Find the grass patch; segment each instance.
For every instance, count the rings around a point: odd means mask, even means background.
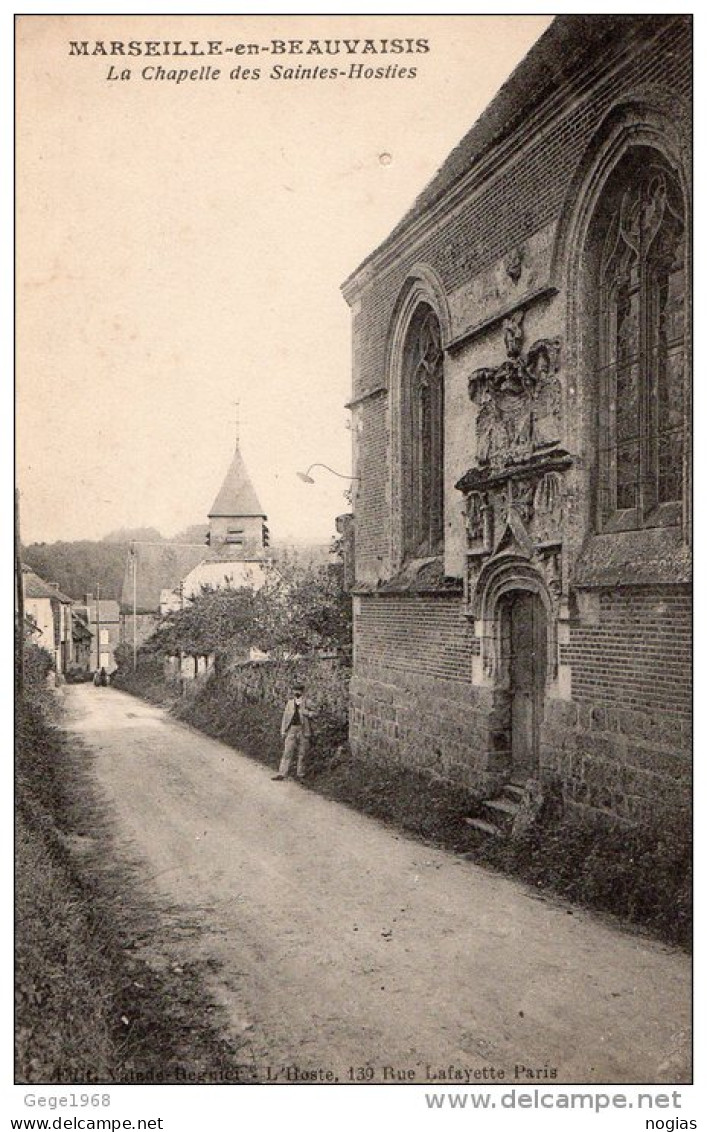
[[[169,707],[180,698],[179,687],[174,683],[169,684],[165,681],[163,661],[150,657],[140,657],[140,668],[135,671],[128,665],[120,667],[111,678],[111,684],[117,688],[157,705]]]
[[[165,964],[162,970],[142,955],[155,938],[164,938],[166,917],[171,916],[170,935],[193,929],[173,911],[159,907],[146,896],[136,867],[118,857],[110,816],[95,800],[85,753],[50,722],[34,697],[18,710],[16,769],[16,1080],[21,1083],[179,1083],[237,1079],[238,1049],[220,1036],[219,1012],[204,990],[204,970],[195,964]]]
[[[598,827],[598,822],[574,817],[555,820],[512,841],[482,840],[477,835],[472,851],[473,859],[508,874],[516,876],[535,888],[556,893],[575,903],[615,915],[625,923],[644,929],[657,938],[690,951],[692,944],[692,842],[690,816],[670,813],[650,825],[635,826],[615,825]]]

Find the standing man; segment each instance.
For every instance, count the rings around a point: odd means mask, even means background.
[[[278,773],[273,777],[273,781],[282,781],[288,776],[293,757],[297,755],[296,774],[298,780],[304,779],[305,762],[311,736],[311,724],[312,712],[304,696],[304,688],[302,684],[294,684],[291,689],[292,693],[285,706],[281,724],[281,735],[284,739],[284,748]]]

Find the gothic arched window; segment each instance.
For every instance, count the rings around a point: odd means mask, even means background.
[[[443,546],[444,518],[443,476],[444,454],[444,388],[443,355],[439,320],[431,308],[422,303],[416,311],[408,330],[404,351],[404,383],[402,407],[403,471],[403,515],[405,557],[423,557],[441,553]]]
[[[605,192],[599,226],[603,234],[598,246],[598,283],[599,523],[605,530],[676,524],[680,522],[683,490],[684,435],[685,269],[685,223],[682,196],[674,175],[652,150],[640,149],[625,159],[615,170]]]

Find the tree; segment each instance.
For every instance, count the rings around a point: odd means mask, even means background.
[[[348,652],[351,640],[351,599],[342,589],[337,574],[324,568],[293,568],[286,577],[274,570],[266,583],[258,592],[249,588],[227,589],[205,589],[182,609],[167,615],[142,650],[144,654],[176,655],[181,651],[191,655],[223,654],[238,651],[246,656],[252,647],[276,657],[310,654],[323,651]]]
[[[145,652],[157,652],[163,655],[175,655],[181,651],[194,655],[203,655],[228,651],[239,646],[247,652],[258,636],[258,620],[256,608],[256,596],[250,588],[234,589],[207,589],[186,604],[185,608],[168,614],[143,648]]]
[[[305,653],[316,651],[345,651],[350,647],[352,632],[351,598],[343,591],[337,572],[324,567],[310,567],[294,570],[281,585],[273,611],[272,622],[271,651]],[[271,596],[263,593],[263,599],[268,600]]]

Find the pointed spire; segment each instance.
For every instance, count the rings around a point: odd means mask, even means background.
[[[239,448],[238,437],[236,450],[229,468],[220,490],[208,514],[209,518],[222,517],[237,518],[261,516],[267,518],[249,476]]]

